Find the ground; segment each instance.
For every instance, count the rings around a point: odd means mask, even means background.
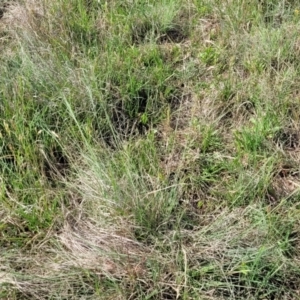
[[[300,100],[298,82],[300,71],[300,8],[298,1],[278,0],[263,1],[175,0],[108,1],[84,0],[13,0],[0,2],[0,231],[0,299],[271,299],[300,299],[300,205],[300,130]]]

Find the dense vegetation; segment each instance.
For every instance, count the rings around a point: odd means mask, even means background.
[[[0,299],[296,299],[300,298],[300,98],[299,87],[300,65],[300,7],[298,1],[286,0],[110,0],[11,0],[0,3]]]

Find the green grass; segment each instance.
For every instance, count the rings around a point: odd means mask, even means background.
[[[299,155],[300,139],[299,127],[300,115],[298,80],[300,72],[300,7],[297,1],[270,1],[166,0],[152,1],[18,0],[0,2],[0,248],[0,299],[271,299],[298,299],[300,287],[299,241],[300,231],[299,203],[300,195]]]

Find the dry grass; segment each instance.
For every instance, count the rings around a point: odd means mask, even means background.
[[[293,1],[250,2],[190,1],[171,0],[163,1],[51,1],[7,1],[0,17],[0,73],[0,250],[0,299],[271,299],[298,299],[300,290],[299,239],[299,115],[297,81],[299,70],[299,9]]]

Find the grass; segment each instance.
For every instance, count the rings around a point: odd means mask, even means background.
[[[0,299],[273,299],[299,299],[300,290],[299,237],[300,233],[299,120],[300,113],[298,88],[300,43],[300,8],[297,1],[269,1],[167,0],[153,1],[17,0],[0,2],[0,250]]]

